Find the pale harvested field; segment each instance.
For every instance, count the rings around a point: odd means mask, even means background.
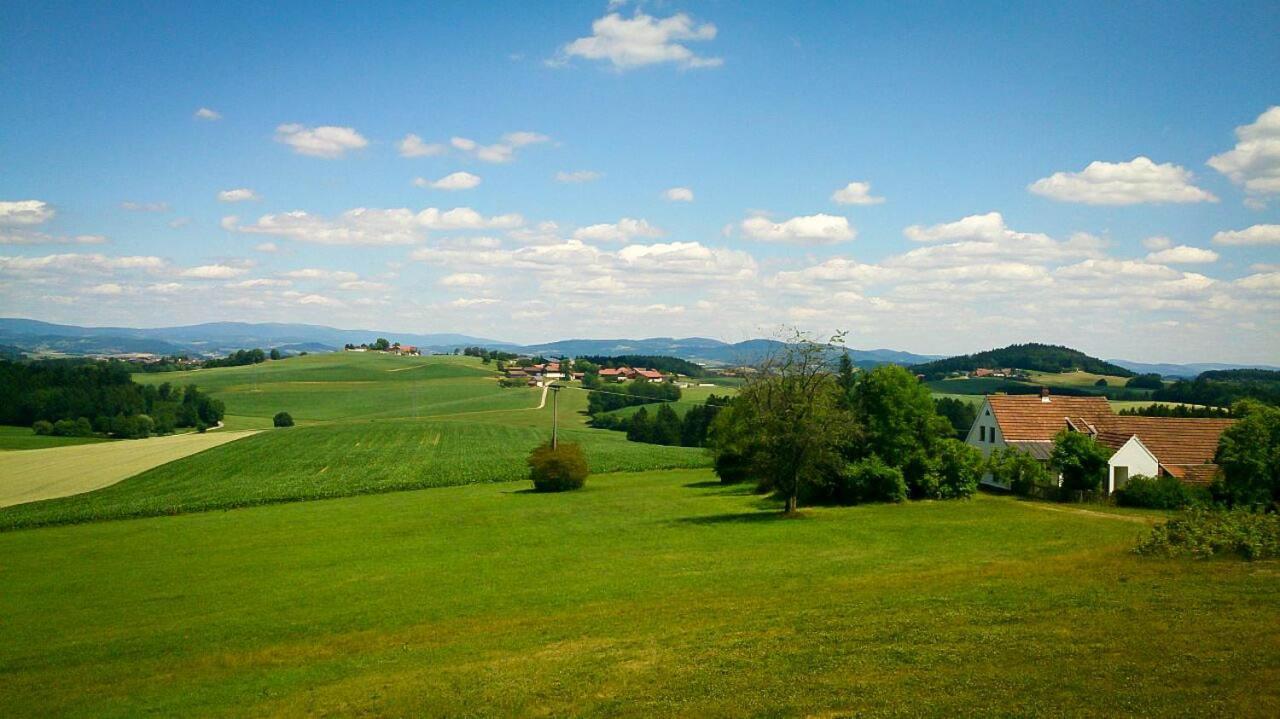
[[[109,486],[141,472],[183,457],[254,434],[256,431],[216,431],[205,433],[192,433],[144,439],[0,453],[0,507],[78,494]]]

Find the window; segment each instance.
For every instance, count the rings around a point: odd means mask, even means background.
[[[996,427],[991,427],[989,431],[989,441],[993,443],[996,442]]]
[[[980,441],[985,443],[986,439],[986,426],[980,426]]]

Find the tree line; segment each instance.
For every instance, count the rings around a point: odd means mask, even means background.
[[[1013,344],[1006,347],[919,364],[910,368],[913,372],[926,375],[929,380],[939,379],[952,372],[971,371],[981,368],[1014,368],[1047,372],[1058,372],[1079,370],[1091,373],[1125,377],[1131,377],[1134,373],[1124,368],[1064,346],[1035,343]]]
[[[655,411],[651,413],[648,406],[643,406],[628,418],[614,413],[600,414],[592,418],[592,426],[626,432],[627,438],[632,441],[672,446],[705,447],[710,426],[722,407],[731,403],[731,397],[712,394],[702,403],[689,406],[681,417],[669,401],[658,404]]]
[[[1228,407],[1241,399],[1253,399],[1272,405],[1280,405],[1280,371],[1257,369],[1212,370],[1202,373],[1193,380],[1179,380],[1154,392],[1151,397],[1156,400],[1208,405],[1218,407]]]
[[[109,434],[119,437],[136,437],[168,433],[183,427],[203,428],[217,424],[224,415],[223,403],[200,392],[193,384],[180,389],[167,382],[156,386],[133,383],[128,364],[116,361],[60,359],[25,362],[0,361],[0,424],[28,426],[43,434]]]

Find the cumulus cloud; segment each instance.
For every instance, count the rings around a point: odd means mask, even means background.
[[[414,180],[413,184],[421,188],[453,191],[471,189],[478,186],[482,181],[481,177],[464,171],[458,171],[434,181],[419,177]]]
[[[489,281],[488,277],[479,273],[474,273],[464,272],[450,274],[440,279],[439,284],[446,287],[465,288],[473,288],[485,286]]]
[[[1169,238],[1161,236],[1154,236],[1143,239],[1142,243],[1143,247],[1149,250],[1156,251],[1166,249],[1172,247],[1172,242]]]
[[[483,162],[498,164],[510,162],[514,159],[516,150],[522,147],[549,142],[551,138],[544,134],[528,131],[518,131],[505,134],[500,141],[489,145],[483,145],[469,138],[455,136],[449,141],[452,147]]]
[[[260,289],[282,287],[287,287],[292,285],[291,281],[285,279],[271,278],[253,278],[230,283],[225,286],[230,288],[239,289]]]
[[[57,235],[20,228],[10,230],[0,229],[0,245],[56,245],[60,244],[87,245],[105,244],[108,240],[104,236],[87,234],[70,236],[64,235]]]
[[[220,120],[223,116],[218,112],[206,107],[202,107],[194,112],[194,117],[199,120],[212,121]]]
[[[1144,156],[1139,156],[1130,161],[1114,163],[1099,161],[1092,162],[1081,172],[1059,172],[1028,185],[1030,192],[1058,201],[1098,205],[1128,205],[1146,203],[1177,203],[1216,202],[1217,198],[1212,194],[1192,184],[1192,172],[1171,163],[1158,164]]]
[[[623,217],[616,223],[606,223],[596,224],[580,228],[573,233],[573,237],[579,240],[601,242],[629,242],[635,238],[642,237],[650,238],[663,236],[664,232],[661,228],[651,225],[646,219],[636,219]]]
[[[563,183],[584,183],[594,181],[601,178],[602,174],[598,172],[589,170],[578,170],[576,171],[560,171],[555,174],[555,181]]]
[[[275,253],[279,251],[279,247],[273,242],[266,242],[255,245],[254,250],[259,252],[268,253]]]
[[[231,279],[247,273],[248,269],[244,267],[240,267],[223,264],[210,264],[188,268],[181,271],[178,275],[185,278],[200,279]]]
[[[1235,128],[1235,133],[1238,141],[1233,149],[1210,158],[1207,164],[1253,195],[1255,209],[1260,203],[1260,197],[1280,193],[1280,106],[1272,106],[1260,115],[1253,123]]]
[[[692,189],[678,186],[670,188],[664,191],[663,195],[666,200],[674,202],[694,202],[694,194]]]
[[[1216,262],[1219,258],[1219,254],[1212,250],[1184,245],[1174,246],[1148,254],[1146,258],[1148,262],[1167,264],[1196,264]]]
[[[338,284],[338,289],[346,291],[385,291],[391,289],[390,285],[380,282],[365,280],[350,280]]]
[[[748,218],[741,223],[741,228],[745,236],[751,239],[764,242],[814,245],[838,243],[853,240],[856,236],[856,231],[850,225],[847,218],[820,213],[809,216],[799,216],[777,223],[760,216]]]
[[[704,68],[721,66],[723,62],[722,58],[698,55],[683,43],[711,41],[716,37],[717,29],[713,23],[695,23],[687,14],[679,13],[667,18],[657,18],[638,11],[629,19],[617,13],[610,13],[592,22],[592,35],[575,40],[563,46],[549,64],[563,65],[573,58],[608,62],[617,72],[654,64],[671,63],[683,68]]]
[[[1212,242],[1216,244],[1229,245],[1280,245],[1280,225],[1270,224],[1258,224],[1243,230],[1220,231],[1213,236]]]
[[[839,204],[854,205],[869,205],[880,204],[884,202],[884,197],[871,196],[871,186],[869,182],[850,182],[846,186],[835,191],[831,196],[831,200]]]
[[[418,135],[409,133],[397,145],[399,154],[403,157],[409,158],[440,155],[447,151],[443,144],[426,143]]]
[[[256,201],[261,199],[257,193],[251,189],[245,188],[237,188],[235,189],[224,190],[217,193],[217,198],[220,202],[229,203],[233,203],[249,201]]]
[[[282,273],[283,277],[302,280],[316,280],[340,282],[349,282],[358,280],[359,276],[355,272],[336,270],[330,270],[318,268],[303,268]]]
[[[156,213],[163,213],[169,211],[169,205],[164,202],[156,202],[144,203],[129,201],[125,201],[120,204],[121,209],[133,212]]]
[[[100,254],[83,254],[67,253],[32,257],[0,256],[0,271],[19,273],[23,272],[40,271],[90,273],[109,273],[119,270],[132,270],[157,271],[165,268],[167,263],[163,259],[153,256],[111,256]]]
[[[277,236],[304,242],[329,245],[405,245],[420,242],[429,230],[511,229],[523,225],[523,219],[518,213],[487,217],[470,208],[462,207],[444,211],[434,208],[428,208],[416,213],[406,208],[379,209],[357,208],[344,212],[333,220],[301,211],[264,215],[252,224],[240,225],[236,217],[224,218],[224,228],[236,232]]]
[[[956,221],[929,226],[913,225],[905,228],[904,235],[909,239],[916,242],[927,243],[949,241],[991,241],[1002,239],[1007,231],[1002,215],[998,212],[990,212],[985,214],[968,216]]]
[[[0,201],[0,225],[15,226],[21,226],[41,224],[53,218],[55,214],[54,208],[45,202],[37,200],[22,200],[20,201]]]
[[[299,124],[282,124],[276,128],[275,141],[291,146],[296,154],[332,159],[341,157],[348,151],[362,149],[368,145],[368,140],[351,127],[325,126],[309,127]]]

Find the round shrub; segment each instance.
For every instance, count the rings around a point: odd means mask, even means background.
[[[283,427],[290,427],[294,426],[294,421],[289,413],[284,411],[282,411],[275,414],[273,418],[273,425],[278,428]]]
[[[53,424],[45,420],[38,420],[33,423],[32,427],[35,434],[40,435],[51,435],[53,431]]]
[[[941,499],[966,498],[975,493],[983,473],[985,461],[980,451],[974,447],[959,440],[947,439],[940,443],[935,460],[935,471],[938,478],[937,496]]]
[[[1014,493],[1021,496],[1028,496],[1036,485],[1046,485],[1050,483],[1049,473],[1043,464],[1027,453],[1010,447],[1006,447],[993,452],[989,458],[987,468],[992,475],[992,480],[1003,486],[1007,486]]]
[[[1128,480],[1125,485],[1116,492],[1116,502],[1123,506],[1163,509],[1180,509],[1197,503],[1198,498],[1195,491],[1174,477],[1164,476],[1157,478],[1141,475],[1136,475]]]
[[[578,489],[584,486],[589,470],[585,455],[580,445],[573,443],[561,442],[553,450],[549,442],[536,448],[529,456],[527,461],[530,467],[530,477],[537,492],[557,492]]]
[[[903,502],[907,497],[907,486],[901,470],[886,464],[876,456],[872,456],[848,465],[844,474],[850,498],[856,502]]]

